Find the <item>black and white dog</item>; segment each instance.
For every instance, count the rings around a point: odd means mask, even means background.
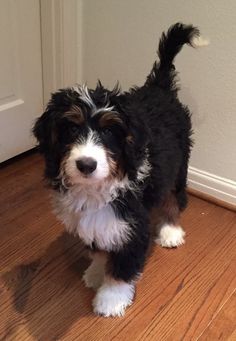
[[[94,91],[83,85],[60,90],[53,94],[45,113],[37,120],[33,130],[46,163],[45,175],[54,191],[54,202],[56,214],[65,225],[68,231],[77,234],[91,250],[92,263],[86,271],[83,278],[87,287],[98,289],[93,303],[94,312],[106,316],[120,316],[124,314],[126,307],[131,304],[134,297],[136,281],[142,273],[150,240],[149,212],[153,206],[158,207],[161,212],[161,222],[158,226],[156,242],[164,247],[176,247],[184,243],[184,231],[179,225],[179,214],[186,206],[186,178],[191,146],[191,123],[189,109],[180,103],[177,96],[176,73],[173,64],[174,58],[185,43],[194,46],[206,45],[206,41],[201,39],[197,28],[177,23],[168,30],[167,34],[162,34],[158,50],[159,62],[155,62],[144,86],[132,88],[129,92],[123,92],[117,87],[111,91],[103,87],[99,81]]]

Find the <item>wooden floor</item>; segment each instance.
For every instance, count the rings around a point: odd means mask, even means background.
[[[137,286],[136,300],[123,318],[104,318],[96,316],[92,313],[91,304],[94,292],[84,287],[80,277],[89,263],[85,251],[77,239],[66,234],[51,212],[47,191],[42,182],[42,161],[38,155],[34,154],[5,167],[0,172],[0,268],[1,272],[0,285],[0,340],[40,340],[44,341],[61,340],[157,340],[236,340],[236,213],[191,196],[189,206],[182,218],[182,223],[187,233],[187,243],[178,249],[169,250],[156,247],[146,267],[142,278]]]

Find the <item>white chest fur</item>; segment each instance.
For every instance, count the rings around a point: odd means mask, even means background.
[[[79,235],[86,245],[90,245],[94,242],[96,246],[103,250],[110,251],[119,249],[129,239],[131,232],[128,223],[117,217],[112,207],[109,203],[112,197],[108,193],[101,195],[98,191],[90,192],[74,191],[72,190],[65,194],[56,194],[54,202],[55,211],[60,220],[64,223],[68,231]]]

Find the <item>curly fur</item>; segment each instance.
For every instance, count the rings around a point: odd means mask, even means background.
[[[162,225],[178,226],[179,212],[185,208],[187,201],[185,190],[186,186],[187,170],[191,147],[191,120],[188,108],[181,104],[177,96],[176,73],[173,64],[174,58],[185,43],[191,45],[194,38],[199,36],[198,28],[177,23],[161,37],[158,53],[160,61],[155,63],[143,86],[134,88],[122,93],[118,86],[111,91],[103,87],[100,80],[94,90],[81,86],[59,90],[53,94],[45,112],[37,121],[34,128],[34,133],[39,142],[39,147],[45,158],[46,164],[45,175],[54,191],[56,211],[68,230],[78,234],[90,248],[97,251],[102,250],[107,252],[106,275],[118,283],[132,283],[142,271],[146,259],[150,236],[149,211],[154,206],[163,208]],[[76,167],[76,161],[81,157],[82,149],[85,156],[93,157],[100,169],[99,175],[97,170],[88,175],[82,174]],[[104,315],[121,315],[118,307],[124,303],[118,302],[116,308],[109,307],[109,314],[105,308]],[[172,239],[170,228],[168,234],[168,245],[177,246]],[[91,141],[91,132],[96,137]],[[107,303],[100,303],[100,307]],[[100,310],[95,306],[95,311]]]

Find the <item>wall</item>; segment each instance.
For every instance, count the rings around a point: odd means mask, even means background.
[[[191,156],[190,181],[192,186],[231,202],[236,202],[236,149],[235,145],[236,129],[236,91],[236,28],[235,24],[236,10],[236,2],[232,0],[225,2],[218,0],[200,0],[196,1],[178,0],[151,0],[147,1],[139,0],[85,0],[83,4],[82,16],[83,20],[82,31],[83,35],[82,79],[87,82],[89,86],[94,86],[98,77],[102,80],[105,85],[112,87],[118,78],[124,90],[134,84],[142,84],[155,58],[155,52],[160,34],[172,24],[178,21],[195,24],[200,28],[203,35],[210,38],[211,42],[209,47],[196,50],[185,47],[175,61],[180,78],[182,87],[180,97],[184,103],[188,104],[193,114],[194,135],[195,145]]]

